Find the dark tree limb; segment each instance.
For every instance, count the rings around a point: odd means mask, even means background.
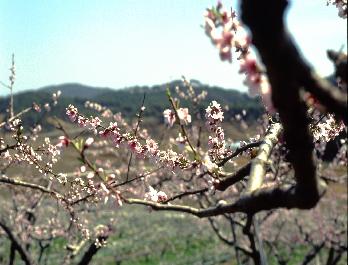
[[[341,53],[343,52],[337,52],[332,50],[328,50],[327,53],[328,57],[333,63],[335,67],[335,76],[336,78],[340,78],[343,82],[347,83],[347,59],[347,54]]]
[[[305,89],[311,93],[331,112],[336,114],[346,122],[347,122],[347,94],[341,91],[338,87],[334,86],[326,80],[321,78],[311,70],[307,68],[304,68],[303,71],[305,73],[301,78],[301,82]]]
[[[255,235],[256,234],[252,232],[251,228],[253,217],[252,215],[248,215],[247,218],[247,222],[245,228],[244,227],[243,232],[248,238],[250,243],[250,247],[252,251],[251,253],[252,253],[251,257],[255,265],[261,264],[263,265],[260,253],[256,246]]]
[[[292,207],[303,208],[313,208],[319,200],[320,196],[320,190],[316,175],[315,167],[312,154],[314,148],[312,138],[308,130],[309,121],[307,116],[305,104],[301,101],[299,91],[301,87],[304,87],[314,94],[324,106],[345,119],[347,118],[346,106],[347,108],[346,97],[339,90],[332,87],[329,83],[322,80],[315,76],[309,66],[305,63],[286,29],[284,25],[284,12],[288,3],[286,0],[274,0],[268,1],[266,6],[262,1],[252,0],[243,0],[241,5],[242,11],[242,19],[252,32],[253,39],[253,43],[257,48],[266,67],[268,76],[272,87],[272,99],[275,106],[279,112],[280,118],[284,128],[284,139],[289,150],[289,160],[293,166],[297,183],[294,195],[301,196],[297,200],[291,196],[289,199],[296,203]]]
[[[226,244],[235,248],[235,252],[239,251],[243,252],[246,256],[250,257],[253,255],[252,251],[248,248],[244,246],[238,245],[236,241],[232,239],[228,239],[228,237],[222,233],[222,232],[218,227],[216,223],[213,219],[214,218],[208,218],[210,224],[213,230],[220,240]]]
[[[239,154],[241,152],[253,147],[259,146],[258,152],[256,156],[251,163],[249,163],[244,166],[237,171],[228,176],[223,179],[218,183],[214,184],[215,189],[222,191],[226,190],[229,187],[245,178],[250,173],[248,184],[248,192],[253,191],[257,189],[262,185],[264,176],[266,172],[266,169],[268,164],[268,160],[274,147],[278,141],[280,135],[282,131],[282,126],[278,123],[273,123],[270,127],[263,140],[256,143],[252,143],[255,145],[250,145],[244,149],[244,147],[236,151],[235,154]]]
[[[229,187],[242,180],[247,176],[249,175],[251,166],[251,163],[247,163],[247,164],[243,166],[239,169],[231,174],[227,176],[218,182],[214,184],[215,189],[220,191],[224,191]]]
[[[293,208],[308,209],[312,208],[313,203],[312,199],[304,194],[306,191],[296,186],[292,186],[290,187],[266,188],[257,190],[248,194],[242,195],[236,202],[225,204],[218,204],[215,206],[207,208],[198,208],[182,205],[169,205],[145,200],[130,198],[123,198],[124,202],[130,204],[138,204],[148,206],[155,210],[160,210],[183,212],[191,214],[201,218],[215,216],[227,213],[234,213],[239,212],[249,214],[254,214],[261,211],[279,208]]]
[[[319,253],[324,246],[325,246],[325,242],[322,242],[322,243],[318,245],[314,245],[312,249],[308,252],[304,258],[303,263],[302,261],[302,265],[306,265],[310,263]]]
[[[19,238],[13,233],[11,229],[6,223],[4,219],[0,218],[0,226],[4,231],[7,235],[13,245],[13,246],[18,252],[25,265],[34,265],[37,263],[35,263],[26,249],[25,246],[23,246]]]
[[[82,257],[78,263],[78,265],[85,265],[90,264],[91,261],[94,256],[100,249],[100,247],[98,247],[94,242],[90,244],[87,250]],[[102,235],[104,236],[99,236],[98,239],[100,241],[105,241],[108,237],[108,235]]]
[[[14,243],[12,241],[10,247],[9,263],[7,264],[12,265],[14,265],[15,258],[16,252],[16,248]]]
[[[253,142],[245,145],[241,147],[239,147],[230,155],[225,158],[220,162],[217,165],[220,167],[226,164],[228,161],[237,156],[243,152],[248,150],[259,146],[262,142],[260,141],[256,142]]]
[[[163,203],[167,203],[171,201],[173,201],[177,199],[180,199],[187,196],[197,194],[201,194],[206,192],[209,191],[209,188],[204,188],[200,189],[194,190],[189,190],[178,194],[171,197],[164,201]]]

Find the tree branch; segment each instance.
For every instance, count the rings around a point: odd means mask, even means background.
[[[47,193],[53,195],[57,198],[62,198],[63,196],[57,192],[53,190],[40,185],[23,181],[19,180],[18,180],[4,176],[0,176],[0,182],[12,185],[24,187],[33,189],[38,190],[44,193]]]
[[[278,110],[284,129],[284,139],[289,150],[289,160],[294,168],[296,181],[298,186],[295,190],[301,190],[306,193],[298,196],[306,197],[296,201],[301,204],[293,207],[306,208],[311,208],[315,206],[320,197],[320,192],[313,159],[312,154],[314,146],[308,127],[309,123],[307,116],[305,104],[300,100],[299,90],[303,85],[312,92],[330,110],[343,117],[347,117],[346,108],[346,103],[342,102],[346,97],[335,96],[336,91],[332,92],[330,87],[313,76],[310,69],[301,57],[299,52],[284,26],[284,12],[287,5],[288,1],[284,0],[271,0],[265,5],[262,1],[252,0],[242,0],[242,18],[252,32],[253,38],[253,42],[257,48],[266,67],[268,76],[272,87],[272,98],[274,105]]]
[[[236,171],[219,181],[221,182],[214,183],[215,190],[224,191],[229,187],[242,180],[248,175],[249,175],[251,167],[251,162],[248,163],[240,168]]]
[[[245,145],[241,147],[239,147],[230,155],[225,158],[220,162],[217,165],[220,167],[224,165],[231,159],[237,156],[241,153],[247,150],[252,148],[257,147],[263,142],[261,141],[257,141],[259,142],[253,142]]]
[[[282,130],[282,126],[278,123],[273,123],[270,127],[264,139],[259,148],[258,154],[253,160],[251,166],[250,174],[247,191],[250,192],[260,188],[263,182],[264,177],[266,172],[266,167],[269,163],[268,162],[269,158],[274,147],[278,142],[278,138]]]
[[[21,257],[25,265],[34,265],[36,264],[32,259],[30,255],[26,250],[24,246],[22,245],[18,237],[11,231],[10,227],[8,227],[4,219],[0,218],[0,226],[5,232],[16,250],[17,250]]]
[[[0,123],[0,128],[4,126],[5,124],[14,120],[17,118],[18,118],[29,111],[32,110],[32,107],[29,107],[25,109],[20,112],[9,119],[7,121]]]
[[[95,254],[99,251],[101,247],[98,247],[95,242],[91,243],[87,250],[82,257],[79,262],[78,265],[86,265],[90,263]],[[100,235],[97,239],[100,241],[104,241],[108,238],[108,234],[105,235],[101,236]]]
[[[235,202],[227,204],[219,204],[213,207],[205,208],[197,208],[181,205],[171,205],[158,203],[139,199],[129,198],[123,198],[124,202],[130,204],[138,204],[148,206],[155,210],[163,210],[183,212],[191,214],[201,218],[215,216],[227,213],[234,213],[239,212],[253,215],[258,212],[265,210],[269,210],[279,208],[291,208],[308,209],[313,207],[309,204],[308,205],[307,191],[301,187],[296,186],[294,187],[288,187],[270,188],[260,189],[250,193],[243,195]]]

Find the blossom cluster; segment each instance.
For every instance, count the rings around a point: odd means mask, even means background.
[[[86,101],[84,105],[85,107],[96,111],[102,114],[100,115],[105,118],[108,118],[112,116],[112,111],[108,108],[98,103],[89,101]]]
[[[59,97],[61,96],[61,92],[59,89],[58,91],[53,93],[52,95],[52,99],[54,107],[56,105],[57,105]],[[46,103],[45,106],[46,110],[49,106],[49,103]]]
[[[176,110],[177,114],[177,115],[180,121],[187,125],[189,123],[191,123],[191,116],[189,113],[189,112],[188,108],[179,108]],[[176,121],[176,116],[175,111],[168,109],[167,109],[163,112],[165,124],[166,123],[169,127],[172,127]]]
[[[206,125],[211,132],[213,132],[213,136],[209,136],[208,144],[209,148],[209,155],[213,162],[223,158],[226,154],[227,151],[226,146],[223,128],[220,126],[222,122],[224,117],[222,109],[219,103],[213,100],[206,109],[205,117],[207,121],[206,120]]]
[[[201,93],[197,95],[191,83],[184,77],[182,77],[183,83],[186,90],[181,90],[179,86],[177,86],[176,85],[175,90],[179,97],[183,98],[183,99],[191,101],[194,104],[199,104],[203,100],[205,99],[207,95],[207,91],[203,90],[202,91]]]
[[[190,163],[184,156],[173,151],[174,150],[161,151],[158,146],[157,142],[150,138],[146,139],[144,144],[132,133],[127,132],[123,133],[119,127],[117,122],[110,122],[108,127],[101,126],[101,120],[97,117],[93,117],[87,118],[79,114],[77,109],[73,105],[69,105],[66,111],[66,113],[69,117],[71,121],[76,121],[80,126],[87,127],[92,130],[97,134],[112,141],[115,147],[119,147],[121,145],[127,148],[139,158],[147,158],[168,168],[173,171],[177,169],[186,169],[190,167]],[[188,120],[185,109],[183,111],[184,115],[183,117]]]
[[[60,141],[56,144],[52,144],[49,138],[47,136],[44,140],[44,143],[36,147],[35,149],[28,143],[29,137],[24,135],[19,139],[17,139],[17,143],[12,147],[13,151],[7,150],[1,153],[1,158],[9,163],[15,163],[19,164],[22,163],[26,163],[35,167],[39,172],[52,177],[54,174],[52,170],[55,163],[57,163],[61,155],[62,148],[63,146]],[[4,150],[4,140],[0,137],[0,149]]]
[[[225,10],[220,2],[218,2],[217,6],[210,9],[207,9],[204,15],[205,19],[205,32],[210,38],[213,44],[216,45],[219,50],[221,60],[226,60],[232,63],[232,48],[235,47],[239,51],[246,53],[248,49],[248,46],[251,40],[241,31],[239,31],[240,27],[240,22],[236,19],[236,15],[234,11],[229,11]],[[219,30],[220,26],[223,29]]]
[[[226,60],[232,63],[232,49],[235,48],[235,50],[239,55],[238,59],[240,63],[240,73],[245,74],[244,84],[249,88],[249,92],[251,96],[260,95],[267,110],[267,111],[271,113],[275,111],[271,98],[271,87],[267,78],[258,62],[255,54],[250,49],[251,40],[239,20],[238,20],[234,11],[229,11],[225,10],[219,1],[217,7],[207,10],[205,14],[205,29],[206,33],[213,43],[219,50],[221,60]],[[221,26],[222,30],[218,31]]]
[[[145,195],[145,199],[148,200],[156,202],[165,202],[168,198],[168,197],[165,192],[161,191],[159,191],[155,190],[152,186],[149,186],[149,190]]]
[[[13,86],[16,78],[16,70],[14,58],[14,55],[12,55],[12,61],[11,66],[9,70],[10,70],[10,74],[9,78],[11,90]]]
[[[342,18],[347,18],[347,0],[327,0],[327,5],[331,5],[329,4],[335,5],[338,10],[338,16]]]
[[[53,93],[51,99],[52,100],[51,102],[47,102],[43,104],[44,109],[46,112],[50,112],[51,110],[51,106],[56,106],[61,95],[61,91],[59,89],[58,91]],[[38,104],[34,102],[33,101],[32,108],[34,110],[40,113],[42,111],[42,107]]]
[[[317,141],[322,140],[320,141],[328,142],[336,138],[345,128],[343,121],[336,121],[333,114],[328,114],[318,122],[315,124],[310,126],[311,132],[312,130],[314,140]]]

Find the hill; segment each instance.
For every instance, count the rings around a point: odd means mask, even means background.
[[[130,119],[135,117],[141,103],[144,93],[146,94],[146,100],[145,102],[146,110],[143,116],[155,118],[159,123],[163,118],[162,114],[163,110],[170,107],[166,94],[166,89],[169,87],[173,95],[176,97],[175,88],[178,84],[182,88],[182,81],[174,81],[168,84],[157,85],[149,87],[147,86],[138,86],[121,89],[117,89],[94,87],[74,83],[50,86],[45,87],[35,90],[18,93],[14,95],[14,101],[15,113],[24,108],[31,106],[33,101],[40,105],[50,101],[53,92],[61,90],[62,94],[58,105],[52,110],[52,114],[66,120],[65,109],[71,103],[82,111],[84,104],[87,100],[100,103],[102,105],[108,107],[114,112],[122,112],[126,118]],[[224,89],[220,87],[204,85],[195,80],[191,82],[197,94],[204,90],[208,92],[206,99],[200,104],[199,109],[202,113],[207,106],[212,100],[216,100],[223,106],[227,105],[229,109],[224,116],[229,119],[237,113],[241,113],[243,109],[247,111],[247,119],[254,120],[260,116],[263,112],[263,108],[258,99],[250,98],[247,94],[231,89]],[[0,113],[5,113],[8,105],[9,97],[0,97]],[[25,122],[29,124],[35,123],[38,119],[37,114],[29,113],[26,116]],[[190,107],[190,103],[182,99],[179,106]]]
[[[109,91],[112,91],[112,88],[108,88],[92,87],[76,83],[65,83],[67,84],[53,85],[48,86],[38,89],[38,91],[47,92],[51,94],[59,90],[63,93],[64,97],[74,98],[75,97],[80,98],[91,99],[95,97],[96,97],[102,93]]]

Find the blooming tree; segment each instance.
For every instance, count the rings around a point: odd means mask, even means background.
[[[86,102],[85,107],[94,111],[95,115],[88,116],[71,104],[66,109],[67,117],[80,128],[78,132],[67,129],[67,123],[57,119],[54,123],[60,134],[50,138],[40,136],[41,128],[38,124],[29,131],[23,128],[21,117],[30,111],[48,113],[58,102],[60,92],[56,92],[43,108],[37,104],[16,114],[13,110],[12,91],[15,79],[14,57],[12,62],[9,88],[11,92],[8,116],[0,125],[7,133],[0,139],[1,171],[0,186],[11,199],[1,208],[0,227],[11,243],[9,261],[12,265],[17,252],[25,264],[41,263],[43,254],[55,238],[64,238],[68,242],[63,262],[68,265],[85,248],[85,253],[80,255],[79,265],[89,262],[114,229],[115,221],[112,217],[103,222],[99,220],[104,204],[116,209],[126,204],[140,204],[157,211],[177,211],[207,219],[220,239],[233,247],[239,264],[251,260],[256,264],[265,264],[267,252],[275,256],[280,264],[286,264],[290,259],[279,254],[278,245],[284,246],[292,242],[310,243],[312,247],[305,256],[303,264],[310,262],[322,248],[329,248],[327,264],[334,264],[348,248],[343,235],[347,229],[338,211],[329,216],[325,223],[335,228],[323,232],[317,237],[311,231],[316,226],[307,227],[300,217],[302,213],[283,210],[296,208],[308,210],[314,208],[320,199],[325,200],[327,184],[344,180],[336,171],[347,165],[346,143],[345,139],[331,164],[322,162],[326,144],[346,130],[347,114],[346,88],[347,84],[346,70],[347,56],[330,50],[329,57],[336,66],[337,87],[317,76],[303,60],[284,26],[283,15],[288,1],[271,0],[267,5],[257,0],[244,0],[241,7],[242,23],[234,11],[226,11],[220,3],[205,13],[205,32],[219,51],[220,58],[229,62],[236,56],[251,96],[260,95],[266,110],[255,135],[242,140],[232,139],[224,130],[224,109],[217,101],[213,101],[201,111],[201,104],[207,93],[198,94],[188,80],[183,79],[183,88],[167,88],[167,95],[170,108],[163,110],[166,136],[156,140],[145,128],[143,115],[146,110],[146,96],[142,100],[135,121],[127,122],[121,113],[114,113],[106,107],[94,102]],[[78,162],[69,170],[57,170],[57,166],[67,150],[74,151]],[[335,1],[340,16],[346,17],[346,1]],[[192,102],[192,109],[179,105],[182,99]],[[242,113],[234,118],[248,129]],[[223,222],[229,223],[231,236],[226,236]],[[263,60],[261,65],[252,49],[253,44]],[[320,214],[317,208],[310,212],[314,217]],[[252,36],[246,35],[245,25],[249,27]],[[22,193],[22,189],[31,191],[30,195]],[[288,230],[298,232],[289,236]]]

